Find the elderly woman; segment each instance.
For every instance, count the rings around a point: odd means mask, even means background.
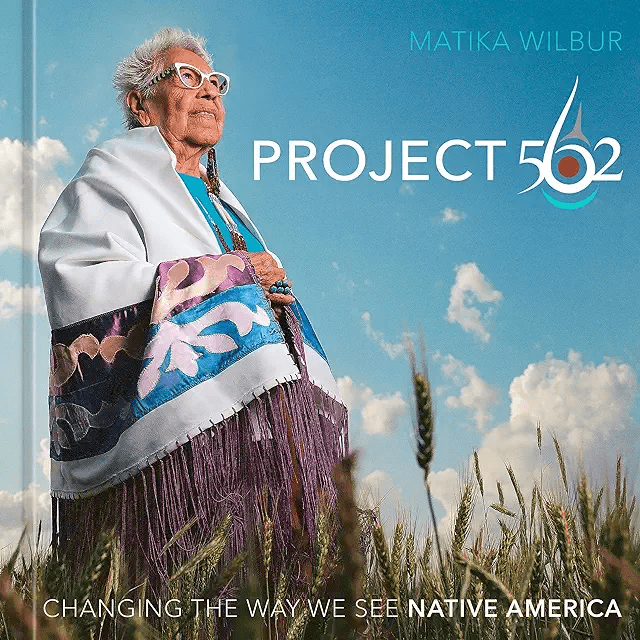
[[[91,150],[78,173],[63,192],[42,229],[39,258],[52,334],[50,409],[54,546],[71,564],[81,565],[103,529],[116,529],[133,578],[149,574],[151,586],[159,589],[173,569],[209,540],[226,513],[232,514],[229,555],[241,550],[263,517],[274,524],[274,559],[282,559],[309,545],[320,503],[335,500],[331,471],[347,449],[346,413],[322,349],[280,264],[239,202],[219,178],[214,148],[222,136],[225,114],[222,98],[229,89],[229,77],[213,69],[203,39],[177,29],[163,29],[119,63],[114,80],[129,131]],[[195,523],[164,553],[163,545],[193,519]],[[199,162],[207,154],[206,170]]]

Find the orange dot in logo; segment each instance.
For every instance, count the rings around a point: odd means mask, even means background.
[[[558,170],[561,175],[567,178],[571,178],[577,175],[580,169],[580,165],[578,160],[574,157],[569,155],[560,159],[558,163]]]

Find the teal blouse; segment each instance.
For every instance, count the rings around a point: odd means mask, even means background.
[[[199,178],[186,174],[178,173],[212,230],[217,240],[217,235],[212,224],[215,223],[228,246],[232,248],[233,246],[231,234],[226,224],[215,207],[209,199],[205,183]],[[265,250],[261,242],[257,239],[229,206],[223,202],[224,208],[230,215],[237,225],[239,233],[243,236],[249,252],[260,252]]]

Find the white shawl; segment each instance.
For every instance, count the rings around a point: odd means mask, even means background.
[[[176,171],[176,158],[156,127],[134,129],[91,150],[76,176],[64,190],[41,231],[39,259],[50,323],[54,334],[70,330],[83,332],[84,322],[152,299],[159,264],[204,255],[222,255],[217,239]],[[112,485],[170,449],[166,443],[181,444],[208,425],[239,410],[251,398],[283,380],[297,379],[300,374],[284,344],[263,346],[213,378],[205,380],[139,419],[124,431],[111,451],[92,456],[90,465],[85,458],[63,461],[52,460],[52,491],[61,497],[82,494]],[[305,316],[302,324],[305,335],[304,354],[310,382],[329,397],[339,399],[338,389],[323,353]],[[264,240],[234,195],[221,183],[221,197],[265,247]],[[79,410],[78,400],[59,396],[50,401],[53,429],[59,413]],[[74,346],[61,348],[63,353],[73,353]]]
[[[42,229],[39,254],[40,269],[45,287],[45,295],[51,328],[56,329],[96,315],[153,297],[153,286],[157,265],[162,262],[192,256],[222,253],[215,236],[176,171],[176,158],[156,126],[131,130],[92,149],[79,171],[62,193]],[[239,202],[227,187],[221,183],[221,197],[235,212],[253,234],[266,246],[259,232]]]

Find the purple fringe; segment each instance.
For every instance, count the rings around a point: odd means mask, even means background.
[[[211,539],[221,521],[228,512],[232,517],[232,526],[223,561],[227,561],[246,547],[252,535],[262,538],[261,504],[266,504],[268,516],[273,520],[274,533],[271,575],[277,576],[285,563],[297,562],[299,572],[304,573],[303,565],[312,557],[316,518],[321,504],[335,506],[336,492],[332,477],[333,468],[348,453],[347,412],[345,406],[311,384],[305,366],[300,329],[291,311],[286,308],[283,329],[301,372],[301,378],[275,387],[258,396],[240,412],[215,424],[120,485],[92,497],[77,499],[53,499],[53,544],[72,570],[79,574],[90,557],[102,531],[115,529],[131,586],[139,584],[148,576],[150,591],[160,595],[171,574]],[[292,522],[292,488],[294,484],[294,462],[291,455],[296,456],[300,490],[302,531],[295,531]],[[171,537],[195,516],[198,521],[163,554],[161,549]],[[301,535],[308,541],[300,544]]]

